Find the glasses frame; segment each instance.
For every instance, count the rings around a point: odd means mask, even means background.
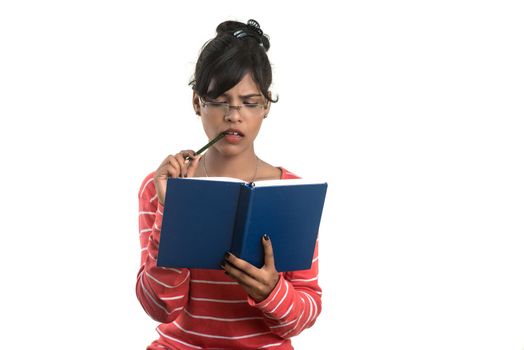
[[[253,107],[257,107],[262,110],[267,109],[268,105],[268,104],[267,100],[264,104],[257,103],[253,103],[240,105],[232,105],[226,102],[219,102],[207,101],[201,96],[199,96],[199,99],[203,107],[211,106],[212,107],[217,107],[221,108],[224,112],[224,117],[228,116],[231,110],[232,109],[236,109],[240,114],[241,112],[241,108],[246,106]]]

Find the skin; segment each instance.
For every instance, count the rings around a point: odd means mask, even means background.
[[[256,170],[256,180],[269,179],[279,179],[281,174],[279,169],[261,160],[257,162],[257,158],[254,148],[254,143],[262,124],[270,109],[270,102],[260,115],[246,117],[243,110],[231,109],[227,116],[210,113],[207,107],[202,106],[198,95],[193,93],[193,106],[196,114],[200,115],[204,131],[210,140],[220,133],[231,128],[241,131],[244,136],[239,143],[228,143],[223,139],[214,144],[205,154],[205,164],[209,176],[224,176],[242,179],[247,182],[252,180]],[[238,283],[255,301],[259,302],[267,298],[279,281],[279,275],[275,268],[273,252],[269,237],[264,236],[262,243],[264,249],[265,263],[260,269],[243,260],[236,257],[230,253],[226,253],[223,265],[224,272]],[[167,156],[157,169],[154,179],[159,202],[164,203],[167,181],[168,177],[206,177],[203,167],[202,156],[195,156],[194,150],[183,150],[176,154]],[[250,74],[246,74],[239,83],[217,98],[216,101],[227,102],[231,105],[238,106],[244,103],[266,103],[265,99]],[[189,156],[193,159],[189,162],[184,159]]]

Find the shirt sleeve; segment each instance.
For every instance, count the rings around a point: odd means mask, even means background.
[[[263,312],[264,318],[271,331],[283,338],[288,338],[297,335],[314,324],[321,311],[321,301],[322,291],[318,283],[318,240],[317,242],[311,268],[307,270],[280,273],[280,279],[270,295],[263,301],[256,303],[252,298],[248,297],[249,304],[259,309]]]
[[[166,323],[173,321],[183,309],[187,302],[189,289],[190,275],[189,269],[180,269],[157,267],[158,247],[164,207],[158,201],[154,184],[154,172],[145,178],[139,190],[139,231],[141,251],[141,265],[137,276],[136,289],[137,298],[148,315],[158,322]]]

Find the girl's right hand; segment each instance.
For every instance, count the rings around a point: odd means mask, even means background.
[[[176,178],[177,177],[193,177],[198,167],[200,156],[196,156],[194,150],[185,150],[174,155],[170,155],[164,160],[156,171],[154,178],[155,186],[159,203],[164,204],[164,202],[167,184],[167,179],[170,177]],[[186,157],[190,157],[190,161],[185,161]]]

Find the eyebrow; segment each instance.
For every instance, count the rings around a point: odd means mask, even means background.
[[[242,95],[238,96],[242,99],[244,99],[252,97],[258,97],[263,96],[259,93],[251,93],[253,94]],[[221,96],[229,97],[231,96],[227,93],[222,94]]]

